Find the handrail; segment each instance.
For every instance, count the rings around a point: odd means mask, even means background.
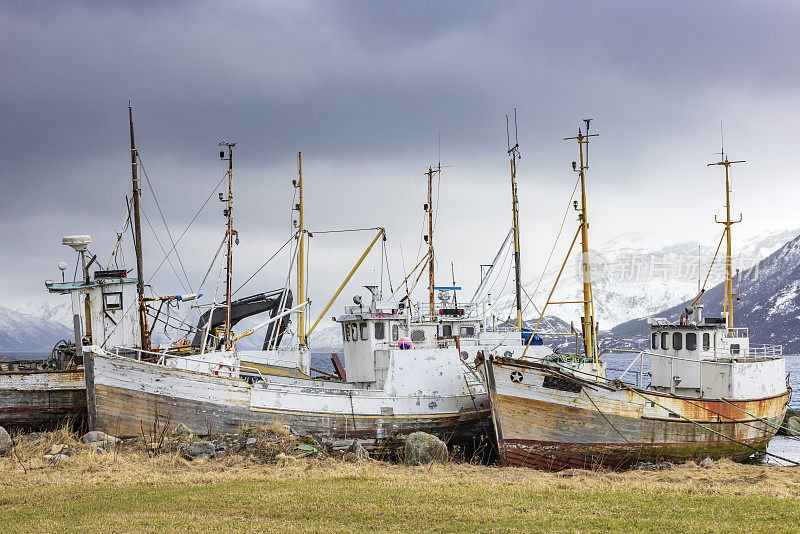
[[[184,356],[174,355],[169,355],[162,353],[158,353],[141,349],[120,346],[115,348],[116,355],[119,356],[118,349],[130,350],[132,351],[162,356],[161,357],[163,363],[165,356],[169,356],[173,358],[179,358],[183,360],[198,363],[202,363],[212,365],[212,363],[204,360],[195,359]],[[244,366],[239,363],[224,363],[226,364],[221,364],[229,367],[236,368],[240,370],[245,369],[256,372],[258,374],[262,381],[266,382],[260,370],[256,368],[248,366]],[[164,365],[166,364],[159,362],[158,365]]]

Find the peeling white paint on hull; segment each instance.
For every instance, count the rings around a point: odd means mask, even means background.
[[[93,354],[95,403],[98,429],[120,436],[136,436],[157,426],[185,424],[200,434],[207,434],[239,431],[242,425],[279,423],[286,424],[295,432],[312,434],[323,440],[335,441],[356,439],[363,440],[365,446],[377,448],[393,438],[417,431],[429,432],[451,443],[477,443],[490,429],[488,396],[484,392],[476,394],[448,395],[444,393],[393,395],[382,390],[354,387],[350,384],[290,377],[268,377],[268,381],[251,385],[241,379],[209,375],[106,354]]]

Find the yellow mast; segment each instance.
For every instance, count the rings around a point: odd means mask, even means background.
[[[729,161],[722,150],[721,161],[708,164],[707,166],[725,166],[725,185],[726,219],[723,221],[718,221],[715,215],[715,222],[725,225],[726,249],[725,276],[725,284],[724,309],[723,313],[726,321],[726,328],[733,328],[733,298],[735,294],[733,290],[732,261],[731,226],[742,221],[741,214],[738,221],[731,221],[730,202],[730,185],[729,168],[731,164],[744,163],[746,160],[734,161]]]
[[[296,208],[298,210],[299,228],[297,236],[298,241],[297,264],[297,288],[298,302],[302,303],[306,301],[305,290],[305,272],[304,221],[303,198],[302,163],[302,153],[298,151],[298,180],[297,185],[298,189],[299,201]],[[297,331],[299,343],[301,347],[306,345],[306,335],[305,306],[298,311],[298,326]]]
[[[232,181],[233,177],[232,170],[232,148],[237,144],[221,142],[218,146],[227,146],[228,150],[228,187],[227,206],[223,213],[227,219],[227,252],[226,275],[226,309],[225,328],[224,345],[226,351],[232,349],[231,332],[231,327],[232,279],[232,249],[234,236],[236,232],[233,228],[233,194]],[[221,150],[220,158],[225,160],[225,153]]]
[[[583,325],[583,338],[585,354],[591,356],[596,365],[598,356],[597,352],[596,323],[594,319],[593,297],[589,256],[588,233],[589,224],[586,198],[585,175],[588,168],[588,152],[589,138],[597,136],[597,134],[588,134],[591,119],[585,119],[586,133],[584,134],[580,128],[577,137],[564,138],[564,140],[577,140],[579,147],[579,168],[573,161],[573,171],[580,173],[581,195],[579,219],[582,251],[581,265],[583,280],[583,301],[584,313],[582,321]]]
[[[434,254],[434,240],[433,197],[433,193],[432,180],[434,173],[441,173],[441,166],[434,170],[430,165],[427,174],[427,199],[426,210],[428,213],[428,222],[429,230],[427,238],[428,246],[428,260],[429,282],[429,314],[431,322],[436,319],[435,308],[435,302],[434,277],[435,273]]]
[[[515,138],[515,146],[508,148],[508,154],[510,158],[512,201],[513,225],[514,254],[515,266],[515,277],[517,325],[518,330],[522,332],[522,291],[520,245],[518,215],[518,202],[516,178],[516,159],[520,158],[518,140]],[[509,138],[508,125],[508,114],[507,117],[507,138]],[[516,107],[515,109],[515,135],[516,137]],[[508,143],[510,146],[510,139]]]

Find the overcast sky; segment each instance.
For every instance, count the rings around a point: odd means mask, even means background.
[[[592,239],[596,245],[625,232],[638,232],[658,243],[716,239],[713,215],[722,209],[723,179],[718,168],[706,168],[720,148],[720,120],[724,121],[725,148],[732,158],[748,161],[734,170],[734,212],[744,212],[741,234],[800,226],[795,164],[800,72],[800,6],[795,2],[289,2],[5,2],[0,5],[0,175],[1,305],[12,307],[45,298],[42,280],[59,278],[58,260],[74,265],[74,253],[59,244],[62,234],[91,233],[95,251],[105,263],[125,214],[125,196],[130,190],[127,102],[133,100],[137,145],[173,236],[177,239],[222,176],[217,143],[235,140],[236,225],[242,239],[235,256],[235,287],[288,239],[297,151],[303,150],[307,225],[310,230],[386,226],[387,252],[395,286],[419,250],[427,166],[437,162],[440,134],[442,170],[437,231],[440,283],[448,283],[453,260],[458,283],[474,289],[481,264],[491,261],[511,222],[505,116],[517,107],[522,158],[518,166],[525,279],[538,277],[576,180],[570,165],[577,155],[576,144],[561,139],[575,134],[582,118],[595,119],[588,185]],[[318,312],[372,235],[363,234],[316,235],[310,246],[310,290]],[[177,247],[194,290],[221,240],[224,222],[216,193]],[[281,286],[288,260],[281,255],[237,296]],[[380,254],[373,254],[329,316],[360,290],[355,286],[379,279]],[[145,271],[149,280],[164,255],[145,224]],[[160,294],[183,291],[168,264],[153,279]],[[170,247],[150,191],[145,185],[144,210],[166,247]],[[204,291],[213,294],[218,272],[214,270]]]

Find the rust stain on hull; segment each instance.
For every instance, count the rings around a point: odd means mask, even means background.
[[[505,377],[516,368],[515,362],[495,362],[486,366],[495,427],[502,461],[509,464],[556,470],[577,467],[599,467],[619,469],[641,461],[668,461],[679,462],[707,457],[743,459],[760,450],[764,450],[782,422],[791,391],[769,398],[732,401],[673,396],[655,392],[567,378],[525,361],[525,379],[521,385],[511,383]],[[546,376],[555,376],[569,383],[559,387],[545,386]]]

